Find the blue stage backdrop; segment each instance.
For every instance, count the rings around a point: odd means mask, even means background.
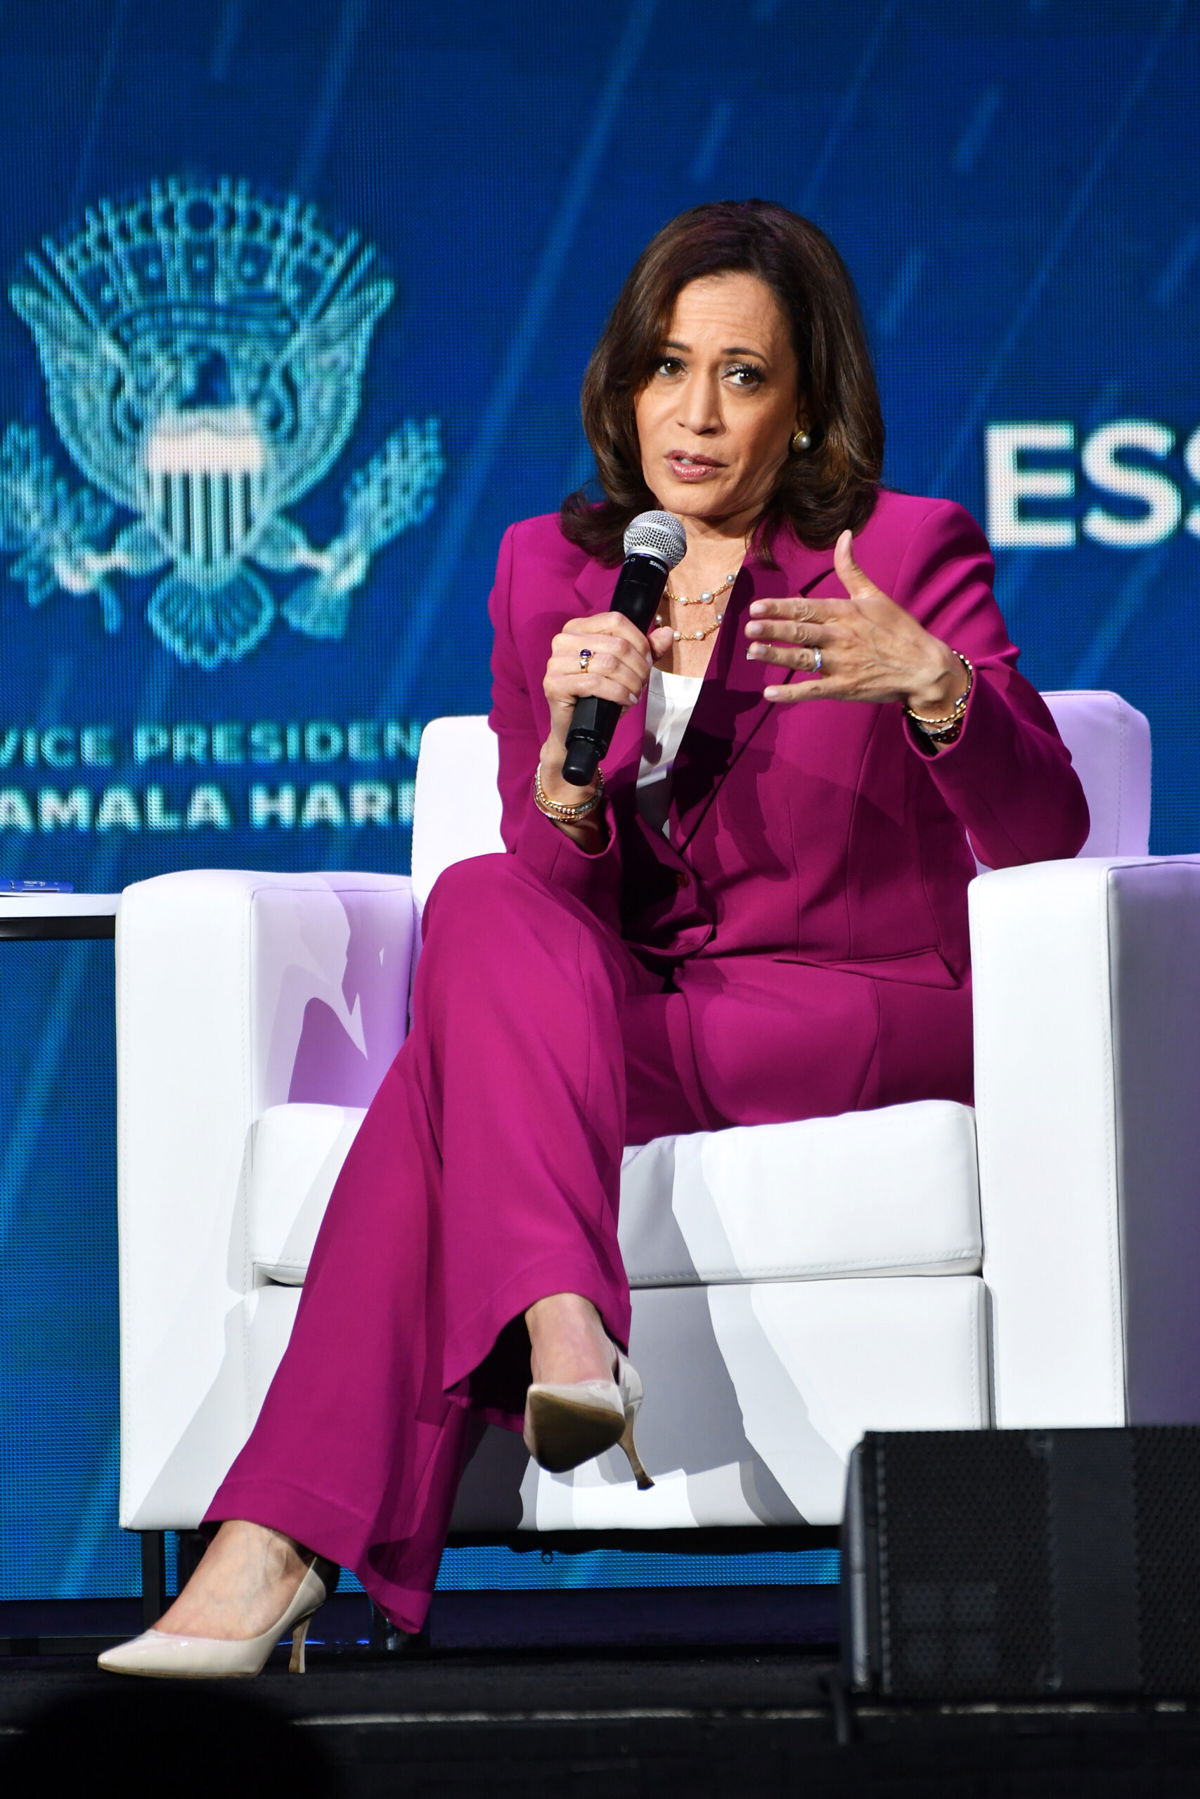
[[[587,352],[631,259],[660,222],[701,199],[761,194],[813,216],[842,248],[859,282],[882,376],[891,485],[962,500],[989,530],[1009,625],[1039,685],[1115,687],[1151,716],[1156,762],[1154,848],[1200,848],[1200,785],[1196,778],[1200,486],[1198,28],[1187,0],[852,0],[803,7],[794,0],[623,0],[587,9],[538,0],[432,9],[395,0],[10,0],[1,8],[0,217],[0,875],[66,879],[100,892],[179,865],[405,868],[415,749],[425,719],[486,707],[488,584],[500,531],[512,518],[550,509],[590,473],[575,397]],[[8,1256],[0,1298],[14,1319],[43,1284],[37,1338],[1,1370],[6,1467],[0,1594],[115,1590],[132,1575],[113,1549],[112,1288],[65,1279],[55,1242],[111,1228],[111,1125],[85,1130],[45,1100],[68,1078],[64,1046],[102,1002],[103,984],[12,964],[5,987],[25,1025],[10,1027],[1,1237],[45,1245],[42,1257]],[[50,1195],[34,1175],[69,1129],[72,1172]],[[32,1519],[56,1515],[42,1554]]]

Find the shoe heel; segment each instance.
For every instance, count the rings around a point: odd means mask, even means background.
[[[295,1624],[292,1635],[292,1647],[289,1662],[289,1674],[304,1674],[306,1670],[306,1639],[311,1618],[311,1614]]]
[[[655,1483],[643,1466],[637,1451],[634,1439],[634,1415],[632,1411],[626,1415],[625,1427],[618,1446],[623,1450],[635,1479],[637,1488],[643,1491],[651,1489]]]

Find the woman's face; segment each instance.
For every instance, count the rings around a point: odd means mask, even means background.
[[[788,323],[772,291],[758,277],[741,271],[701,277],[680,290],[652,376],[635,399],[635,419],[644,479],[661,506],[689,523],[734,535],[745,535],[766,506],[789,450],[789,437],[803,420],[798,391],[799,374]]]

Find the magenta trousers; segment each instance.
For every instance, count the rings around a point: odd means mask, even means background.
[[[969,1098],[970,1004],[966,988],[931,989],[758,957],[693,960],[656,973],[581,903],[549,886],[510,854],[462,861],[442,875],[427,906],[410,1033],[368,1111],[331,1197],[309,1268],[291,1339],[249,1440],[213,1500],[208,1519],[245,1518],[275,1527],[350,1570],[400,1629],[419,1630],[429,1604],[460,1474],[484,1420],[519,1429],[530,1375],[526,1308],[553,1292],[576,1292],[594,1302],[613,1341],[627,1348],[631,1304],[616,1233],[621,1150],[661,1135],[838,1112],[928,1095]]]
[[[582,905],[550,889],[509,855],[460,862],[442,875],[428,903],[410,1033],[364,1119],[327,1207],[289,1343],[252,1434],[209,1507],[209,1520],[237,1517],[272,1525],[354,1572],[389,1619],[408,1632],[421,1628],[437,1573],[458,1479],[483,1419],[519,1429],[530,1370],[523,1311],[548,1293],[575,1292],[593,1301],[614,1341],[628,1346],[629,1293],[615,1233],[623,1144],[720,1123],[699,1095],[684,1004]]]

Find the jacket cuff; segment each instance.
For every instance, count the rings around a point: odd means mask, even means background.
[[[978,859],[991,868],[1072,857],[1081,849],[1089,828],[1086,801],[1068,754],[1039,695],[1027,688],[1028,702],[1020,715],[991,679],[981,678],[978,669],[958,739],[933,754],[916,744],[913,749],[926,760],[930,778],[967,829]]]
[[[610,813],[605,813],[607,841],[593,852],[583,848],[534,804],[531,789],[527,811],[522,818],[512,852],[543,879],[581,902],[612,928],[619,929],[619,903],[621,860],[619,844]]]

